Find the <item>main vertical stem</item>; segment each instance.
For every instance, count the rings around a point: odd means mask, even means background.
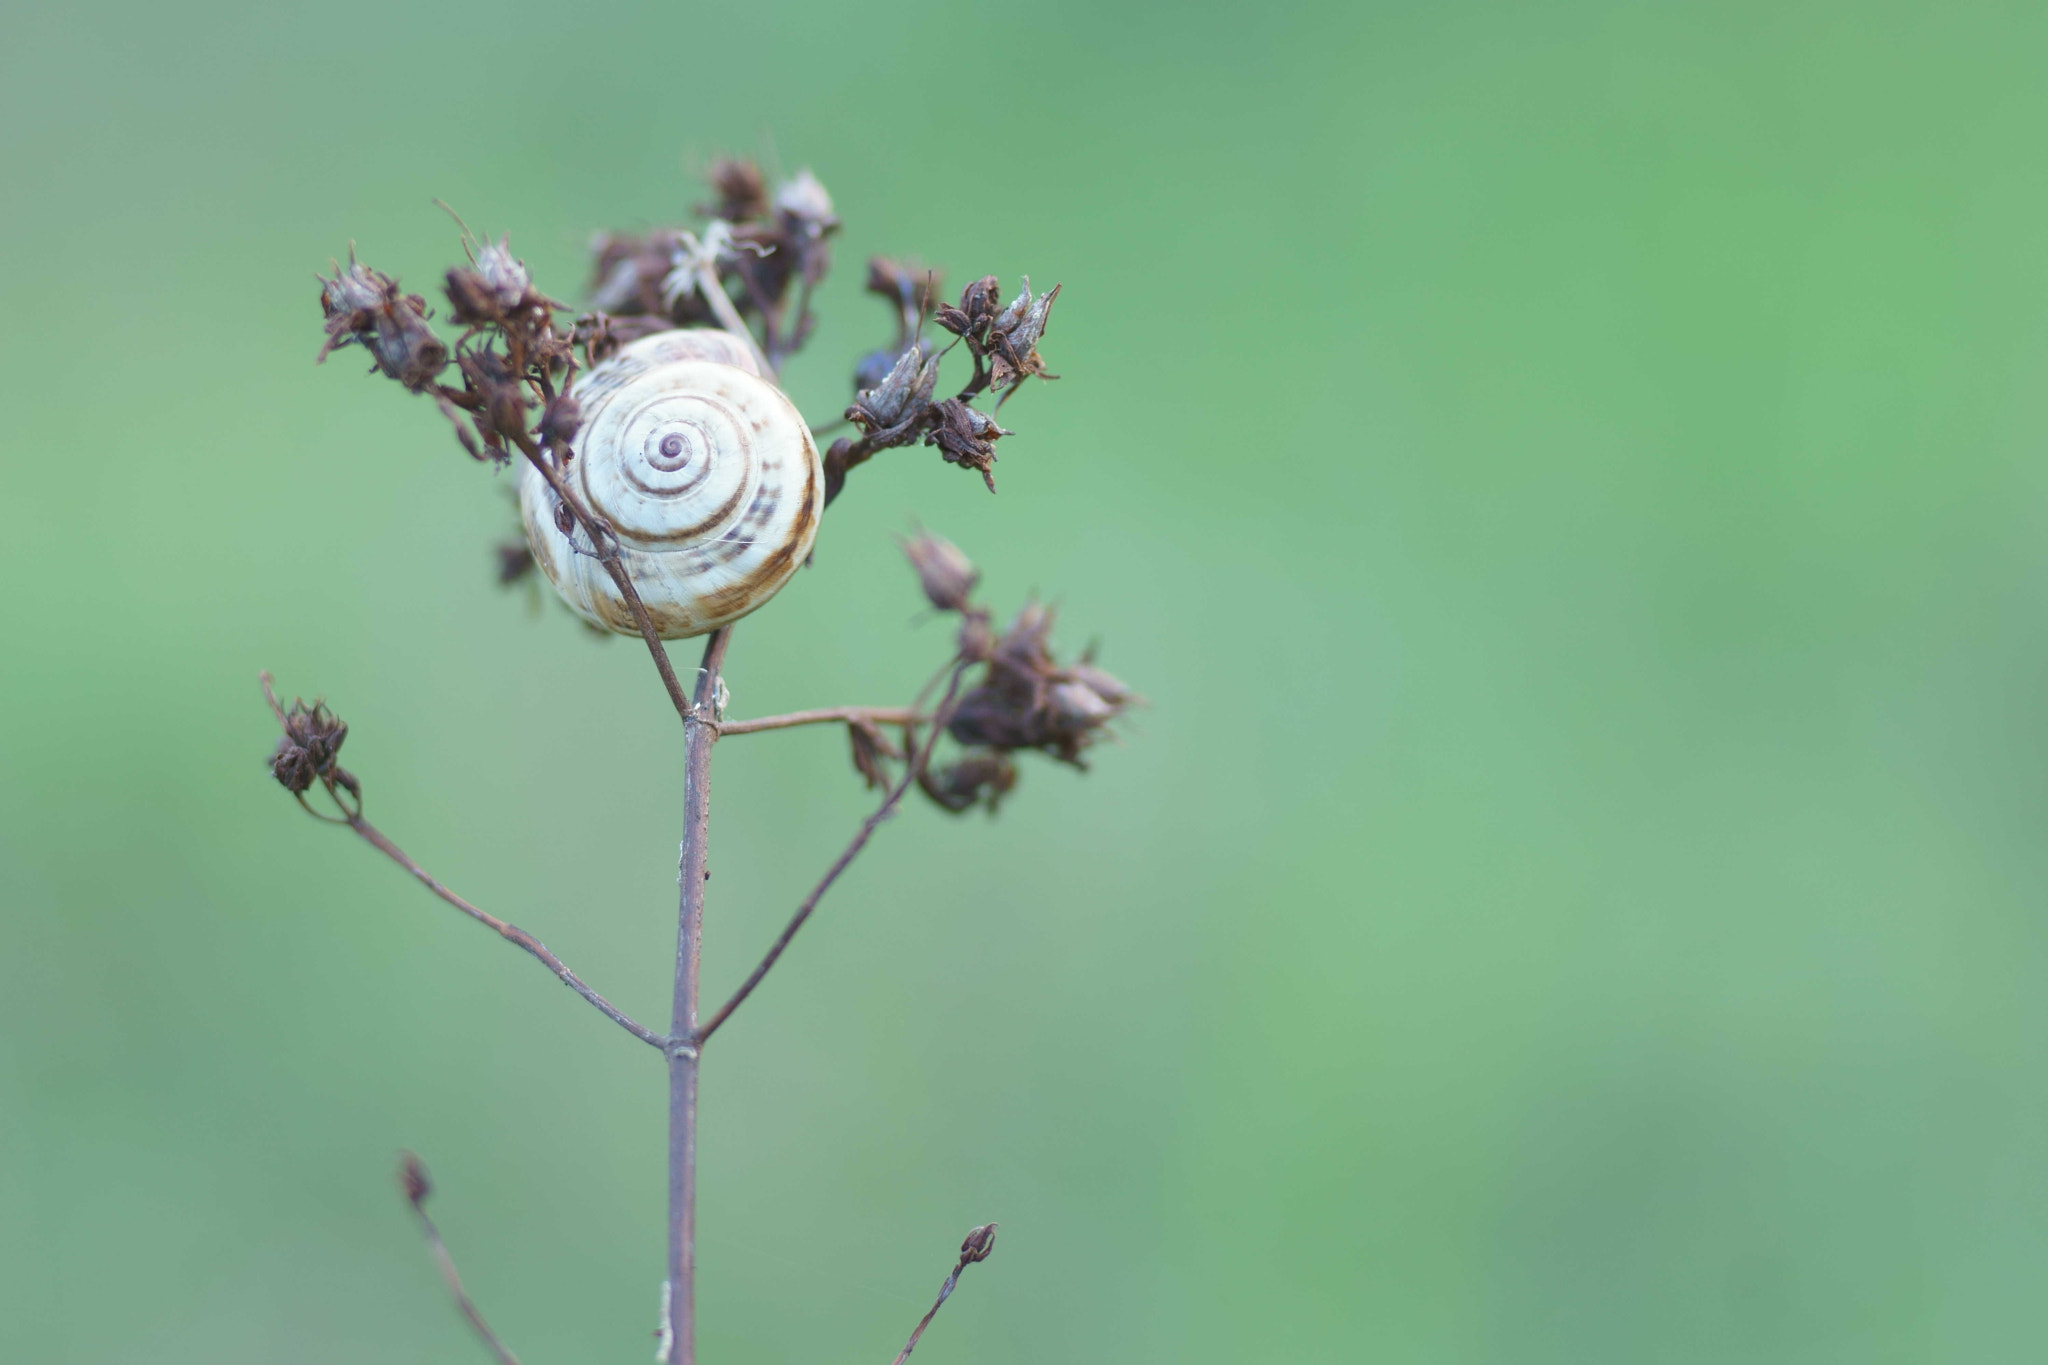
[[[699,1069],[697,1002],[708,838],[710,756],[718,732],[700,718],[710,718],[730,631],[728,626],[711,634],[696,681],[691,718],[685,724],[685,825],[680,849],[678,938],[669,1047],[668,1243],[667,1248],[669,1365],[694,1365],[694,1275],[695,1265],[696,1115]]]

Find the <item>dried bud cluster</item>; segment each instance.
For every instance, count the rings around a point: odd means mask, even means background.
[[[1030,374],[1052,379],[1036,349],[1060,287],[1034,299],[1026,276],[1020,294],[1007,307],[999,307],[1000,287],[996,276],[985,276],[966,287],[958,304],[938,307],[934,321],[966,343],[975,365],[973,377],[957,395],[935,402],[938,358],[916,339],[910,319],[929,307],[937,277],[918,280],[911,268],[880,257],[870,262],[868,289],[896,304],[900,321],[896,347],[866,355],[855,370],[856,400],[843,414],[863,432],[859,439],[841,438],[825,454],[828,504],[843,488],[848,472],[881,450],[918,443],[937,448],[945,461],[980,473],[992,493],[996,441],[1012,433],[970,403],[990,388],[997,392],[997,408]]]
[[[362,344],[374,354],[378,369],[410,391],[431,394],[465,450],[475,459],[508,462],[514,449],[548,446],[566,463],[579,420],[575,404],[564,393],[576,366],[575,346],[594,337],[610,340],[601,319],[586,319],[568,332],[557,327],[556,313],[564,307],[536,289],[524,265],[512,255],[508,237],[474,246],[464,232],[469,264],[448,270],[443,284],[452,320],[465,329],[451,349],[428,325],[425,299],[400,293],[396,280],[353,260],[322,285],[328,339],[320,355],[347,344]],[[439,382],[452,357],[461,385]],[[536,407],[543,413],[538,427],[530,419]]]
[[[808,169],[776,185],[750,159],[721,158],[708,167],[712,198],[698,209],[711,220],[700,233],[677,227],[600,235],[594,242],[593,310],[568,321],[567,308],[540,290],[504,235],[494,241],[462,232],[467,261],[444,274],[447,317],[462,331],[451,344],[435,334],[424,297],[403,293],[395,279],[350,258],[321,283],[326,338],[319,354],[357,344],[371,351],[378,372],[432,399],[471,458],[503,465],[522,454],[557,480],[574,458],[583,415],[569,393],[579,368],[600,362],[631,341],[671,327],[732,323],[749,330],[772,368],[802,344],[813,328],[809,299],[830,266],[830,240],[841,227],[829,192]],[[823,456],[827,505],[842,491],[849,472],[884,449],[923,445],[947,463],[978,472],[992,492],[998,442],[1011,435],[992,415],[1030,374],[1050,378],[1038,348],[1060,288],[1034,296],[1028,281],[1007,305],[996,275],[973,280],[952,305],[938,303],[939,274],[903,259],[871,258],[865,288],[890,306],[894,337],[856,366],[855,398],[843,413],[860,434],[835,441]],[[957,392],[940,395],[942,351],[921,334],[928,319],[960,339],[973,359],[974,373]],[[592,553],[607,553],[607,529],[587,525]],[[580,514],[560,505],[556,522],[573,538]],[[521,577],[517,557],[504,556],[498,565],[501,582]],[[992,390],[994,410],[974,405]]]
[[[948,732],[963,745],[982,746],[1004,753],[1032,748],[1073,766],[1086,768],[1082,752],[1105,736],[1107,726],[1138,700],[1122,682],[1092,665],[1092,653],[1073,665],[1063,665],[1053,657],[1047,641],[1056,615],[1052,609],[1031,602],[1019,614],[1010,627],[989,645],[983,680],[960,700]]]
[[[988,611],[971,601],[981,574],[963,552],[941,537],[921,531],[902,542],[923,593],[934,608],[959,616],[956,656],[962,666],[981,665],[981,678],[955,703],[945,730],[963,751],[945,765],[922,768],[915,774],[921,790],[937,805],[956,814],[980,805],[993,813],[1019,779],[1013,755],[1020,750],[1034,750],[1085,770],[1084,752],[1110,733],[1110,724],[1140,700],[1127,686],[1093,664],[1092,651],[1075,664],[1061,664],[1047,644],[1056,613],[1036,603],[1028,604],[1004,633],[994,632]],[[905,721],[906,743],[901,751],[889,744],[874,721],[858,717],[847,722],[854,766],[871,788],[889,785],[888,763],[905,761],[919,750],[913,721]]]
[[[296,697],[288,709],[278,704],[269,673],[261,676],[263,695],[284,731],[268,762],[275,781],[303,802],[304,794],[319,783],[340,803],[339,792],[346,791],[360,810],[361,787],[357,779],[338,763],[338,754],[349,728],[319,699],[310,707]]]
[[[966,288],[957,306],[939,308],[934,320],[940,327],[962,338],[976,362],[978,376],[986,362],[990,385],[1003,399],[1029,376],[1057,379],[1045,369],[1036,347],[1044,333],[1051,309],[1061,285],[1034,300],[1027,277],[1023,277],[1021,293],[1007,306],[998,310],[999,282],[996,276],[986,276]]]
[[[831,266],[827,240],[840,226],[827,190],[807,169],[772,190],[760,168],[750,160],[723,157],[713,162],[707,174],[716,199],[697,210],[705,217],[728,226],[727,248],[718,255],[717,272],[742,317],[760,326],[763,351],[776,363],[801,346],[813,327],[808,298]],[[612,316],[623,341],[663,327],[717,325],[717,318],[698,292],[665,288],[692,234],[670,226],[641,233],[604,233],[593,239],[592,307]],[[788,318],[792,284],[799,287],[795,319]]]

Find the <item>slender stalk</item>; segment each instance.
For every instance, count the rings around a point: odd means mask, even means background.
[[[406,1153],[402,1168],[402,1184],[420,1225],[424,1239],[451,1296],[474,1332],[502,1365],[519,1365],[517,1359],[491,1328],[466,1291],[454,1262],[424,1204],[431,1187],[425,1169],[416,1156]]]
[[[957,1286],[961,1275],[967,1266],[987,1259],[992,1251],[997,1225],[992,1223],[972,1229],[963,1243],[958,1261],[943,1283],[935,1302],[915,1327],[902,1351],[896,1356],[892,1365],[905,1365],[924,1333]]]
[[[696,1122],[700,1041],[696,1027],[708,832],[710,756],[718,732],[711,710],[732,628],[724,626],[710,635],[698,674],[685,737],[685,827],[680,849],[678,939],[673,991],[671,1035],[666,1048],[669,1065],[669,1110],[667,1267],[668,1279],[666,1337],[670,1345],[666,1365],[694,1365],[694,1317]]]
[[[718,722],[720,737],[817,724],[865,721],[877,724],[900,725],[921,725],[929,722],[932,717],[910,708],[866,707],[853,706],[808,710],[746,720]]]
[[[532,955],[580,996],[629,1033],[654,1047],[663,1047],[667,1039],[636,1022],[585,983],[572,970],[530,933],[475,906],[430,875],[373,825],[356,812],[344,821],[363,839],[398,864],[436,896]]]
[[[699,1046],[708,1039],[760,984],[810,917],[826,893],[894,811],[927,764],[938,739],[952,713],[968,662],[955,663],[950,680],[936,713],[934,724],[922,748],[914,754],[903,776],[878,807],[862,824],[853,838],[802,903],[759,964],[736,991],[694,1035]]]

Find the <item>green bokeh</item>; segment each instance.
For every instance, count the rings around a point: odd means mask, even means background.
[[[2048,1332],[2048,945],[2041,888],[2048,870],[2048,242],[2048,15],[2037,5],[971,5],[15,6],[0,37],[0,509],[0,1357],[27,1362],[474,1361],[389,1184],[394,1149],[419,1149],[470,1285],[528,1362],[647,1360],[660,1268],[660,1069],[533,966],[291,806],[266,780],[257,669],[339,705],[378,820],[453,885],[522,922],[643,1018],[665,1005],[680,785],[675,726],[636,646],[600,644],[488,582],[508,504],[422,404],[362,378],[356,354],[318,368],[313,270],[347,247],[423,286],[454,250],[436,195],[513,242],[549,289],[572,291],[592,228],[663,221],[697,198],[688,167],[729,148],[817,168],[847,221],[817,340],[786,377],[807,412],[831,413],[882,315],[857,289],[866,252],[907,251],[949,271],[1066,284],[1045,352],[1066,379],[1011,406],[1000,497],[915,450],[862,469],[807,574],[735,639],[735,711],[904,698],[944,648],[890,542],[915,516],[972,551],[998,604],[1042,592],[1154,705],[1086,779],[1038,764],[996,823],[915,809],[891,825],[710,1058],[704,1092],[703,1353],[708,1362],[887,1360],[974,1222],[1002,1219],[1002,1243],[925,1338],[919,1361],[2013,1361]],[[719,751],[707,978],[731,984],[865,809],[834,735],[738,739]]]

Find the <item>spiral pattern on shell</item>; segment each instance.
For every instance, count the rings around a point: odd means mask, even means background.
[[[573,387],[583,418],[566,479],[589,508],[613,527],[625,567],[659,634],[668,640],[700,635],[750,613],[771,598],[806,560],[822,513],[823,474],[814,441],[798,411],[774,384],[760,374],[751,347],[723,331],[700,329],[658,333],[635,342],[587,372]],[[525,463],[518,481],[522,518],[537,565],[572,609],[596,626],[626,635],[640,633],[628,603],[577,527],[574,542],[557,526],[557,496],[539,472]]]

